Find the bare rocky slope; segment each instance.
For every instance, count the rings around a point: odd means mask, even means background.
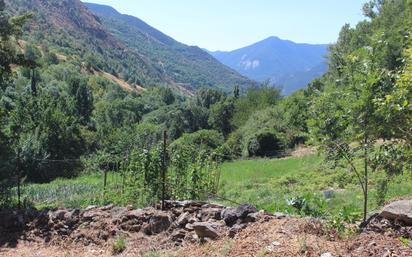
[[[412,248],[408,243],[412,236],[412,200],[405,200],[390,204],[379,214],[372,217],[369,224],[360,231],[354,230],[353,234],[343,237],[327,226],[324,221],[318,219],[293,217],[279,213],[273,214],[256,210],[253,206],[245,205],[232,208],[210,203],[193,201],[167,202],[166,209],[162,211],[157,207],[138,209],[111,206],[99,207],[91,206],[84,210],[73,210],[61,209],[37,211],[33,209],[22,212],[4,211],[0,212],[0,256],[111,256],[116,254],[122,256],[143,256],[152,250],[163,256],[320,256],[324,257],[337,256],[412,256]],[[125,249],[117,253],[113,252],[113,246],[120,237],[125,240]]]

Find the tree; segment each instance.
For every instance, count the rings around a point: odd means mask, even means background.
[[[226,137],[233,131],[233,127],[231,123],[231,120],[233,116],[235,108],[234,102],[232,98],[227,98],[226,100],[215,104],[211,106],[210,111],[209,123],[213,128],[218,130],[219,131]]]
[[[6,89],[12,85],[13,73],[12,75],[11,64],[21,65],[25,65],[25,63],[23,55],[17,51],[16,43],[17,39],[21,34],[21,29],[24,23],[30,16],[29,14],[21,16],[17,16],[10,19],[5,10],[5,5],[4,0],[0,0],[0,146],[0,206],[9,203],[9,200],[8,196],[12,178],[16,175],[16,171],[13,167],[14,162],[13,158],[13,144],[12,139],[6,128],[10,115],[9,110],[4,107],[4,99],[3,97]]]
[[[69,95],[73,97],[76,113],[79,118],[82,125],[86,125],[90,120],[94,107],[93,102],[93,95],[90,88],[87,83],[87,79],[81,79],[77,77],[69,79],[68,85],[68,89]]]
[[[209,88],[202,88],[196,93],[195,100],[196,105],[203,107],[208,109],[210,106],[222,100],[225,96],[222,92]]]

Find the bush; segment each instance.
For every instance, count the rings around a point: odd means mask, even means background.
[[[113,242],[112,249],[113,254],[118,254],[123,252],[126,248],[126,241],[124,237],[120,235],[115,238]]]

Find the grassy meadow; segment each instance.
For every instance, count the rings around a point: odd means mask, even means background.
[[[334,215],[346,210],[360,214],[362,203],[362,193],[355,176],[344,168],[332,168],[325,163],[322,156],[314,154],[309,156],[281,159],[267,159],[243,160],[224,163],[222,167],[221,184],[219,194],[227,198],[240,203],[249,203],[255,205],[259,209],[271,211],[285,211],[294,212],[290,205],[290,200],[297,197],[303,197],[308,201],[314,201],[316,206],[326,209]],[[412,195],[412,178],[410,174],[398,175],[390,180],[385,200]],[[369,209],[374,210],[378,208],[376,186],[377,182],[382,174],[375,173],[370,175]],[[329,199],[324,199],[323,190],[333,190],[333,197]]]

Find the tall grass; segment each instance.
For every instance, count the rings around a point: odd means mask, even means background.
[[[222,165],[220,184],[218,194],[235,202],[253,204],[259,209],[264,209],[270,211],[286,211],[293,212],[294,210],[288,203],[289,199],[307,194],[315,194],[323,198],[322,190],[332,189],[336,192],[331,199],[326,200],[328,211],[337,214],[345,208],[360,213],[362,204],[362,194],[354,175],[343,168],[331,168],[323,162],[323,157],[318,155],[311,155],[299,158],[243,160],[227,162]],[[58,179],[48,184],[31,184],[23,186],[23,197],[32,202],[38,207],[53,207],[64,206],[70,208],[79,208],[91,205],[102,205],[110,203],[123,206],[129,204],[126,199],[122,198],[121,178],[119,174],[109,172],[108,176],[106,193],[103,189],[103,174],[94,174],[81,176],[73,179]],[[390,181],[386,200],[402,197],[412,196],[412,172],[407,172],[402,175],[396,176]],[[376,182],[379,174],[371,174],[370,184],[369,209],[374,210],[378,209],[376,198]],[[232,202],[216,199],[222,203],[228,205],[233,204]]]

